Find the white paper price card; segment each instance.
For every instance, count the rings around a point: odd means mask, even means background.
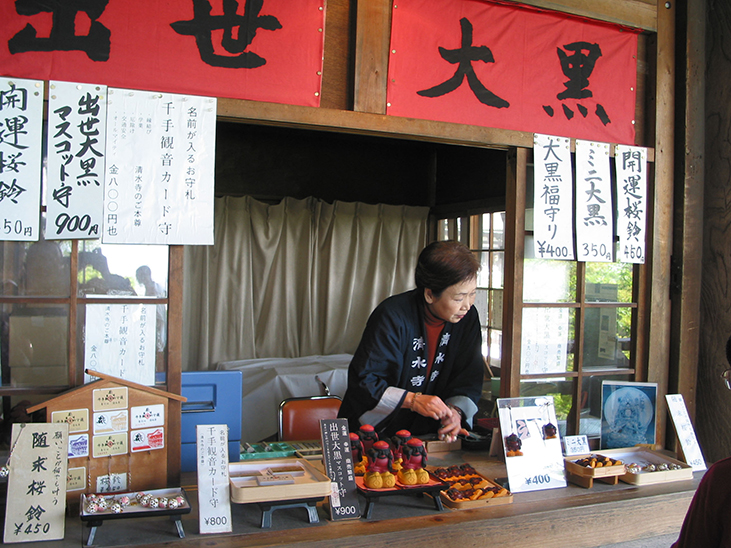
[[[232,532],[229,484],[228,459],[228,425],[222,425],[197,425],[196,429],[197,441],[197,467],[199,514],[199,532],[203,534]]]
[[[701,471],[706,470],[706,464],[696,437],[694,429],[691,421],[682,394],[667,394],[666,399],[676,432],[679,439],[686,463],[692,467],[694,471]]]
[[[527,398],[498,398],[497,403],[510,491],[514,493],[565,487],[564,462],[552,397],[529,397]]]
[[[565,449],[564,454],[567,456],[586,454],[590,453],[590,449],[589,447],[587,435],[578,435],[576,436],[564,436],[564,443]]]

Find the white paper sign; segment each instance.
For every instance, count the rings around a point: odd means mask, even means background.
[[[695,432],[682,395],[680,394],[667,394],[666,399],[673,422],[685,459],[686,463],[692,467],[694,471],[699,471],[706,470],[706,464],[696,437]]]
[[[585,435],[577,435],[575,436],[565,436],[563,439],[565,448],[564,453],[567,456],[586,454],[590,453],[590,449],[587,436]]]
[[[510,490],[514,493],[565,487],[564,462],[552,397],[530,397],[528,398],[501,398],[497,400],[499,417]]]
[[[105,182],[103,243],[213,245],[214,178],[216,111],[217,100],[212,98],[110,88],[108,106],[107,166]]]
[[[197,449],[197,469],[199,513],[199,533],[204,534],[232,532],[228,462],[228,425],[196,425]]]
[[[614,243],[612,187],[610,168],[609,144],[580,140],[576,140],[576,239],[577,261],[612,262],[614,255]]]
[[[85,368],[148,386],[155,385],[156,317],[156,305],[138,304],[88,304],[86,308],[85,333]],[[85,373],[85,382],[91,382],[97,378]]]
[[[42,153],[43,105],[44,85],[43,81],[14,78],[0,78],[0,239],[11,241],[38,241],[40,232],[41,180]]]
[[[103,208],[103,185],[105,169],[106,103],[107,86],[53,81],[49,85],[49,104],[47,146],[48,179],[46,197],[47,210],[46,239],[79,239],[100,238]]]
[[[68,425],[64,423],[14,423],[12,430],[10,465],[10,473],[8,478],[7,501],[3,543],[11,543],[63,539],[65,526]]]
[[[617,188],[617,230],[619,237],[619,261],[629,263],[645,263],[647,195],[647,154],[645,148],[622,145],[617,145],[615,151],[615,157]]]
[[[570,142],[568,138],[546,135],[534,134],[534,253],[536,258],[574,260],[573,219],[573,187]]]

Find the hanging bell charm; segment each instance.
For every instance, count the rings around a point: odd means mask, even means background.
[[[10,469],[9,464],[6,464],[1,467],[0,468],[0,478],[7,478],[9,475]]]

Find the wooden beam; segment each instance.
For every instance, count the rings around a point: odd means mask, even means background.
[[[658,12],[656,110],[654,192],[648,196],[653,200],[648,221],[650,243],[648,257],[648,265],[651,271],[649,294],[647,373],[647,381],[658,383],[658,395],[667,394],[670,356],[670,316],[671,312],[670,287],[673,219],[674,165],[675,65],[675,22],[676,12],[674,4],[669,3],[667,8],[664,0],[658,0]],[[667,406],[664,398],[657,398],[657,440],[664,441],[667,418]]]
[[[391,0],[369,0],[357,2],[356,42],[355,61],[355,94],[354,111],[386,114],[386,100],[391,19]]]
[[[640,29],[650,32],[657,32],[657,8],[655,2],[651,0],[520,0],[519,3],[601,21]]]

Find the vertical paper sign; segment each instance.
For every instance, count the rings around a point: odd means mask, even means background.
[[[613,218],[614,214],[610,168],[609,144],[577,140],[576,145],[576,237],[577,257],[578,261],[612,262],[614,255],[614,235]]]
[[[44,90],[42,81],[0,77],[0,239],[12,241],[37,241],[39,237],[41,194],[42,139],[43,117],[43,98]]]
[[[695,432],[682,395],[680,394],[667,394],[666,399],[676,432],[678,438],[680,442],[682,450],[686,463],[690,465],[694,471],[701,471],[706,470],[706,464],[696,437]]]
[[[531,397],[529,398],[501,398],[497,400],[499,417],[510,490],[514,493],[565,487],[564,462],[552,397]]]
[[[46,199],[47,210],[46,239],[79,239],[100,238],[103,207],[103,188],[105,161],[106,105],[106,86],[55,81],[50,83],[47,145],[48,179]]]
[[[107,170],[105,182],[103,243],[213,245],[214,174],[216,107],[216,99],[110,88],[108,106]]]
[[[330,497],[330,514],[332,520],[352,519],[360,517],[360,511],[355,480],[355,473],[347,419],[329,419],[320,421],[324,463],[326,475],[332,480],[331,486],[332,490]]]
[[[647,154],[645,148],[622,145],[617,145],[615,151],[616,180],[617,188],[617,230],[619,237],[619,261],[629,263],[645,263],[646,229],[647,192]]]
[[[85,347],[85,368],[115,376],[136,383],[151,386],[155,384],[156,314],[155,305],[135,304],[88,304],[86,308],[85,330],[86,334]],[[92,382],[96,378],[85,374],[85,382]]]
[[[197,466],[199,517],[199,530],[200,534],[232,532],[228,462],[228,425],[222,425],[197,425],[196,429],[197,445]]]
[[[574,260],[573,225],[573,187],[570,142],[568,138],[546,135],[534,134],[534,253],[536,258]]]
[[[64,423],[13,423],[10,462],[10,471],[8,479],[7,500],[3,543],[8,543],[64,539],[67,468],[68,425]]]
[[[569,312],[562,308],[525,308],[523,312],[521,349],[521,374],[561,373],[565,373],[567,369],[567,354],[569,330]]]

